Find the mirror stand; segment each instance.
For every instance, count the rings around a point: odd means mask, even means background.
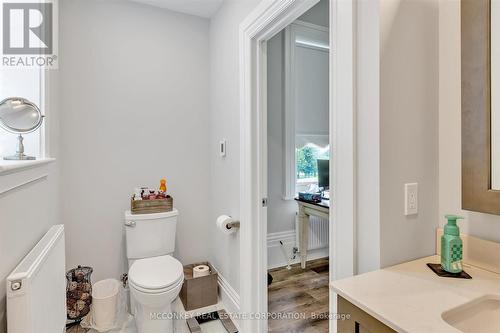
[[[23,141],[24,139],[21,134],[19,134],[18,139],[17,150],[15,154],[15,155],[4,157],[4,160],[35,160],[35,157],[31,156],[28,156],[24,154],[24,146]]]

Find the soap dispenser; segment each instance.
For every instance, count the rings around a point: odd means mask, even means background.
[[[457,225],[457,219],[463,219],[463,217],[452,215],[446,215],[445,217],[448,221],[447,225],[444,228],[444,233],[441,238],[441,265],[443,269],[447,272],[452,273],[458,273],[462,272],[462,256],[463,246],[462,241],[460,237],[460,233],[459,228]]]

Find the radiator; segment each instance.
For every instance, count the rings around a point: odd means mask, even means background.
[[[328,247],[329,243],[329,220],[325,219],[314,216],[309,216],[309,229],[308,250],[322,249]],[[296,226],[295,230],[297,230],[296,235],[296,242],[297,246],[300,246],[298,228],[298,216],[296,219]]]
[[[65,332],[66,314],[65,250],[64,225],[58,225],[52,227],[21,262],[7,278],[7,311],[8,333],[61,333]]]

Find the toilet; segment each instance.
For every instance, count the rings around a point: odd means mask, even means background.
[[[179,213],[175,208],[172,212],[149,214],[138,214],[132,215],[130,211],[125,212],[126,249],[129,267],[128,278],[131,300],[131,311],[135,318],[138,333],[149,333],[156,332],[169,333],[173,332],[173,317],[171,309],[171,304],[177,297],[184,281],[183,266],[173,255],[175,244],[176,226]]]

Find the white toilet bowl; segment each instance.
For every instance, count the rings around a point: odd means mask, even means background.
[[[129,284],[131,292],[131,303],[134,308],[135,317],[138,333],[169,333],[173,332],[173,315],[171,309],[171,304],[177,297],[181,289],[184,280],[183,267],[181,263],[176,259],[169,255],[136,260],[131,266],[129,270]]]

